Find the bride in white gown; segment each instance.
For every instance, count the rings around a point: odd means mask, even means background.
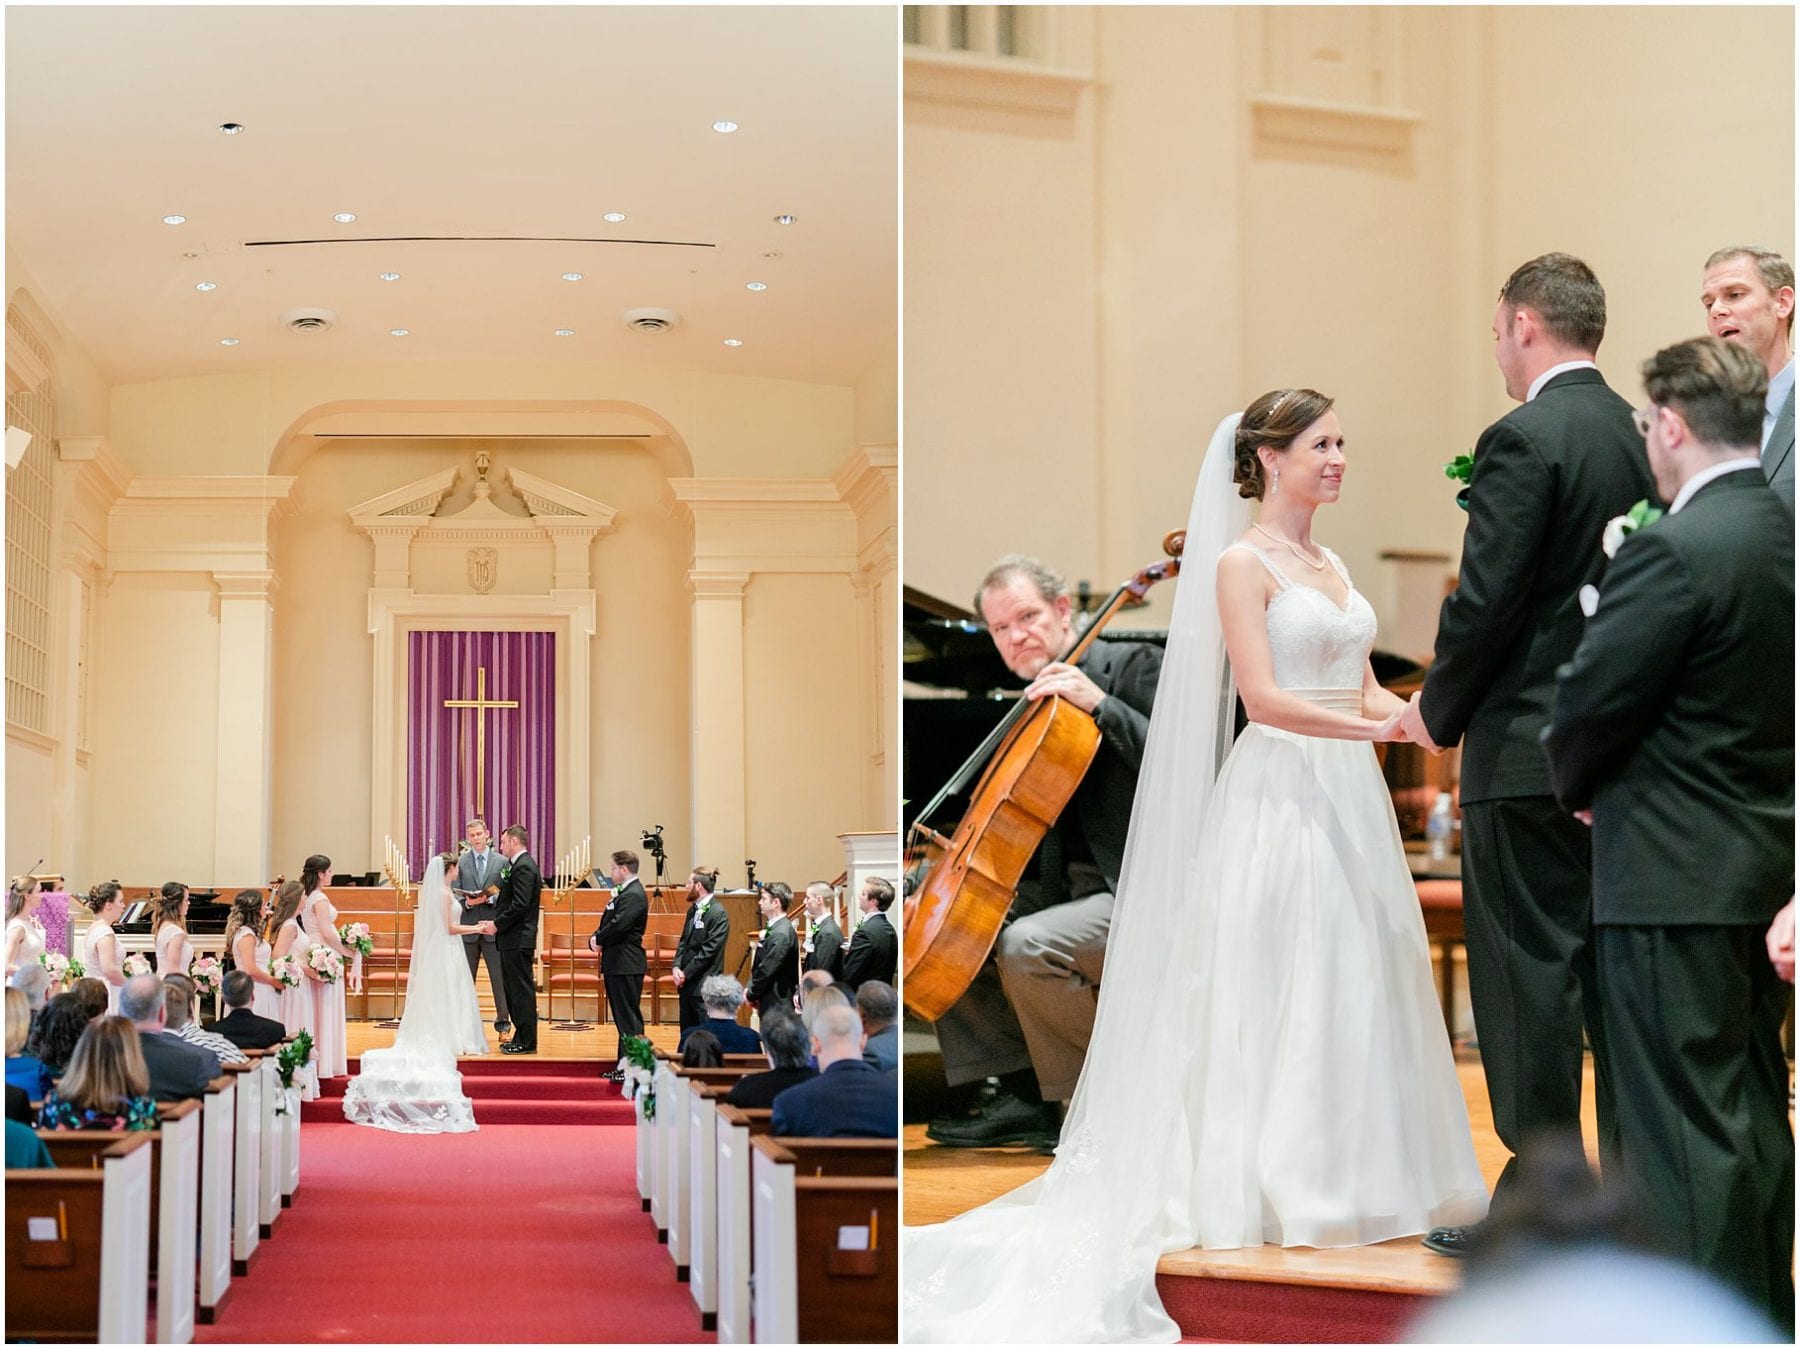
[[[1480,1219],[1488,1203],[1431,974],[1423,921],[1385,784],[1370,741],[1396,739],[1401,700],[1379,688],[1368,665],[1376,618],[1335,555],[1310,541],[1312,511],[1338,498],[1345,459],[1332,402],[1307,389],[1270,392],[1218,427],[1200,473],[1113,919],[1092,1041],[1052,1167],[1039,1179],[949,1223],[904,1231],[904,1329],[907,1341],[1175,1341],[1180,1335],[1155,1292],[1158,1257],[1193,1247],[1359,1245]],[[1233,745],[1234,673],[1251,723]],[[1257,526],[1233,481],[1265,503]]]
[[[392,1046],[363,1053],[358,1074],[347,1086],[343,1110],[348,1120],[402,1133],[468,1132],[478,1129],[456,1065],[457,1056],[486,1054],[487,1044],[474,986],[458,937],[479,932],[491,934],[492,924],[457,924],[453,896],[445,881],[445,859],[437,856],[428,867],[419,889],[413,925],[413,952],[402,1019]]]

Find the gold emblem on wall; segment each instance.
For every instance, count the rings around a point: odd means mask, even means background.
[[[493,589],[497,578],[497,550],[493,548],[476,548],[469,550],[467,555],[469,584],[475,593],[485,595]]]

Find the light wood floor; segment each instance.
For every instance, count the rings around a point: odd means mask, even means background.
[[[538,1036],[539,1053],[534,1057],[544,1060],[596,1061],[614,1058],[617,1044],[616,1029],[610,1022],[582,1031],[557,1030],[548,1021],[540,1021]],[[354,1057],[369,1049],[385,1047],[393,1043],[395,1029],[376,1022],[351,1020],[347,1027],[348,1053]],[[658,1026],[646,1026],[646,1034],[657,1048],[673,1052],[679,1037],[679,1028],[674,1022]],[[490,1021],[486,1023],[490,1050],[498,1049],[499,1039],[493,1032]]]
[[[1425,1250],[1414,1237],[1366,1247],[1328,1251],[1267,1247],[1225,1252],[1184,1252],[1163,1258],[1161,1272],[1191,1276],[1333,1284],[1411,1292],[1440,1291],[1456,1286],[1458,1264]],[[904,1221],[910,1225],[940,1222],[990,1200],[1037,1176],[1050,1165],[1050,1158],[1021,1150],[952,1149],[928,1143],[921,1124],[903,1130]],[[1478,1163],[1490,1188],[1504,1165],[1506,1153],[1496,1137],[1479,1061],[1473,1054],[1459,1055],[1458,1072],[1468,1109]],[[1598,1156],[1591,1062],[1584,1073],[1583,1132],[1591,1159]]]

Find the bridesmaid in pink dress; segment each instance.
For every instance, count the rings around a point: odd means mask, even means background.
[[[87,977],[98,979],[106,985],[108,996],[108,1014],[117,1013],[120,992],[125,981],[122,950],[111,925],[122,916],[125,906],[119,884],[115,879],[94,884],[85,899],[94,916],[83,938],[81,960]]]
[[[25,966],[38,963],[46,948],[45,931],[35,915],[41,904],[41,892],[38,880],[27,875],[14,878],[9,888],[6,910],[5,946],[5,973],[9,979],[14,972]]]
[[[344,974],[333,982],[309,981],[314,1000],[319,1074],[322,1079],[348,1075],[346,1016],[346,986],[353,976],[353,958],[336,930],[336,910],[323,890],[331,868],[331,860],[323,855],[313,855],[304,862],[302,883],[307,892],[302,909],[303,922],[308,937],[313,944],[324,945],[342,957]]]
[[[319,1097],[317,1064],[321,1037],[316,1022],[312,982],[303,973],[299,986],[282,988],[276,1016],[290,1032],[305,1029],[313,1035],[315,1049],[314,1058],[296,1078],[303,1101]],[[302,930],[298,916],[305,890],[299,881],[287,881],[278,888],[267,930],[271,959],[291,955],[303,962],[310,941]]]
[[[187,914],[190,896],[189,888],[178,882],[168,882],[162,888],[153,923],[153,940],[156,969],[159,975],[174,973],[187,974],[194,955],[194,947],[187,930]]]
[[[244,889],[235,896],[225,935],[225,944],[236,968],[250,977],[253,983],[252,1010],[254,1014],[280,1020],[280,984],[267,973],[271,952],[269,943],[262,937],[261,929],[265,916],[266,900],[261,890]]]

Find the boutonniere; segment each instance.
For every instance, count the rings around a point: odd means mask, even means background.
[[[1462,484],[1455,495],[1456,504],[1464,511],[1469,510],[1469,494],[1474,460],[1472,454],[1460,454],[1444,466],[1445,477]]]
[[[1624,514],[1611,518],[1602,529],[1602,551],[1608,559],[1613,558],[1627,536],[1653,524],[1666,513],[1660,508],[1651,506],[1647,499],[1641,499]],[[1578,595],[1578,602],[1585,617],[1592,617],[1597,610],[1599,595],[1598,589],[1590,584],[1582,587]]]
[[[504,881],[509,877],[511,869],[510,863],[503,866],[500,873],[500,880]]]

